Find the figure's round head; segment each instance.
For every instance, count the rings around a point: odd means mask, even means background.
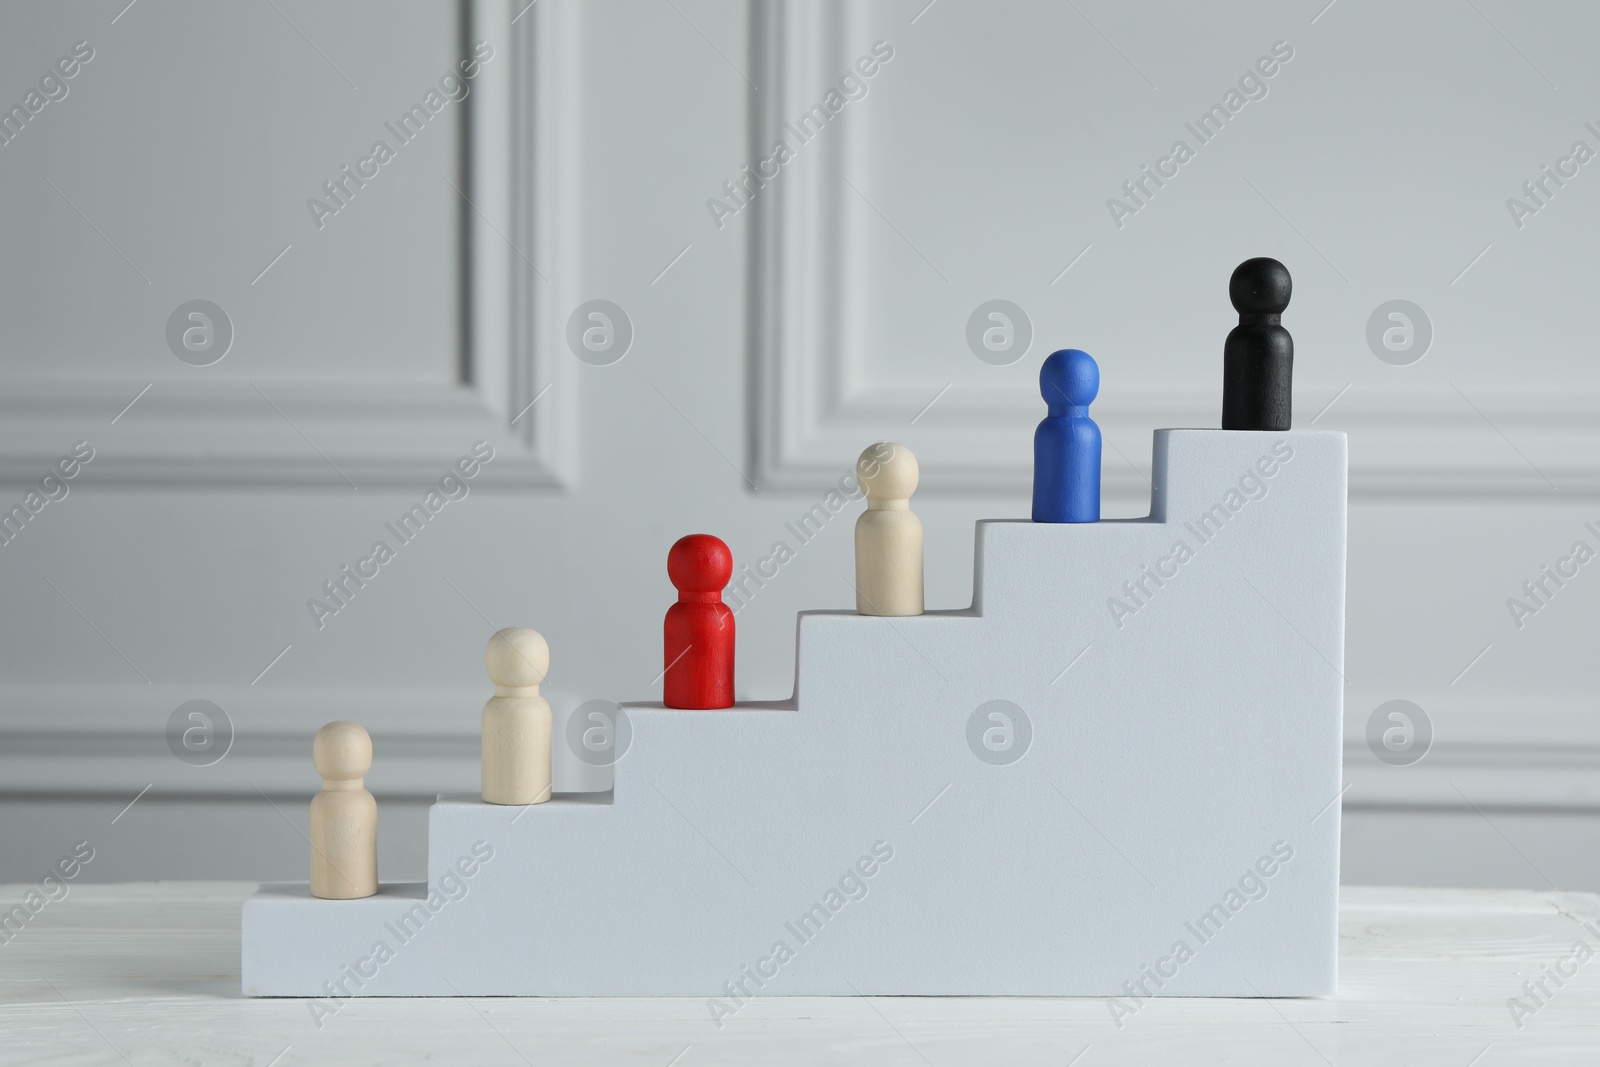
[[[731,552],[722,540],[710,534],[691,534],[679,539],[669,550],[667,565],[669,578],[676,589],[686,593],[720,593],[726,586],[732,574],[733,562]]]
[[[370,736],[360,724],[348,721],[336,721],[327,724],[318,731],[313,742],[313,762],[318,775],[326,780],[343,781],[363,779],[370,769],[372,760],[372,748]]]
[[[487,642],[484,657],[486,672],[495,686],[512,687],[538,686],[548,674],[549,652],[547,642],[538,631],[524,627],[509,627],[497,631]]]
[[[1100,376],[1096,362],[1087,352],[1075,349],[1057,350],[1045,359],[1040,372],[1040,388],[1042,396],[1050,407],[1064,405],[1086,407],[1097,397]]]
[[[1229,289],[1230,300],[1239,314],[1281,314],[1290,302],[1292,287],[1291,277],[1286,267],[1279,261],[1265,256],[1246,260],[1237,267],[1230,278]]]
[[[920,472],[918,462],[912,451],[904,445],[892,442],[877,442],[861,452],[856,464],[856,475],[863,492],[871,499],[888,500],[909,498],[918,486]]]

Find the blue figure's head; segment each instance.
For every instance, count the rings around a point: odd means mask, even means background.
[[[1096,362],[1088,353],[1075,349],[1062,349],[1049,355],[1042,365],[1040,373],[1040,389],[1051,415],[1086,414],[1087,406],[1098,396],[1099,374]]]

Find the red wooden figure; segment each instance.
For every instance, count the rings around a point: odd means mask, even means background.
[[[668,577],[679,592],[678,601],[667,610],[664,622],[664,705],[680,709],[717,709],[731,707],[734,701],[734,651],[735,629],[733,612],[721,601],[721,592],[730,579],[733,565],[731,551],[719,538],[706,534],[691,534],[680,539],[670,548],[667,563]]]

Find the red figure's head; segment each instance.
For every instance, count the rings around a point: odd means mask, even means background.
[[[681,594],[710,594],[712,598],[718,598],[731,577],[733,565],[731,552],[723,541],[710,534],[692,534],[679,539],[669,550],[667,565],[669,579]]]

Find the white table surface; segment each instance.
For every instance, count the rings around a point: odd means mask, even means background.
[[[1345,888],[1341,901],[1340,993],[1322,1000],[1156,1000],[1116,1027],[1101,999],[989,998],[756,999],[717,1030],[703,1001],[684,999],[517,999],[353,1000],[318,1028],[305,1000],[247,1000],[238,994],[239,905],[256,887],[243,883],[75,885],[0,949],[0,1064],[213,1064],[217,1065],[368,1064],[554,1065],[619,1063],[690,1067],[706,1064],[842,1063],[927,1065],[1012,1063],[1083,1067],[1113,1064],[1395,1064],[1487,1067],[1507,1063],[1600,1064],[1600,953],[1583,964],[1519,1029],[1506,1002],[1581,941],[1600,951],[1600,938],[1581,924],[1600,924],[1600,895],[1573,892]],[[27,886],[2,886],[4,907],[21,899]]]

